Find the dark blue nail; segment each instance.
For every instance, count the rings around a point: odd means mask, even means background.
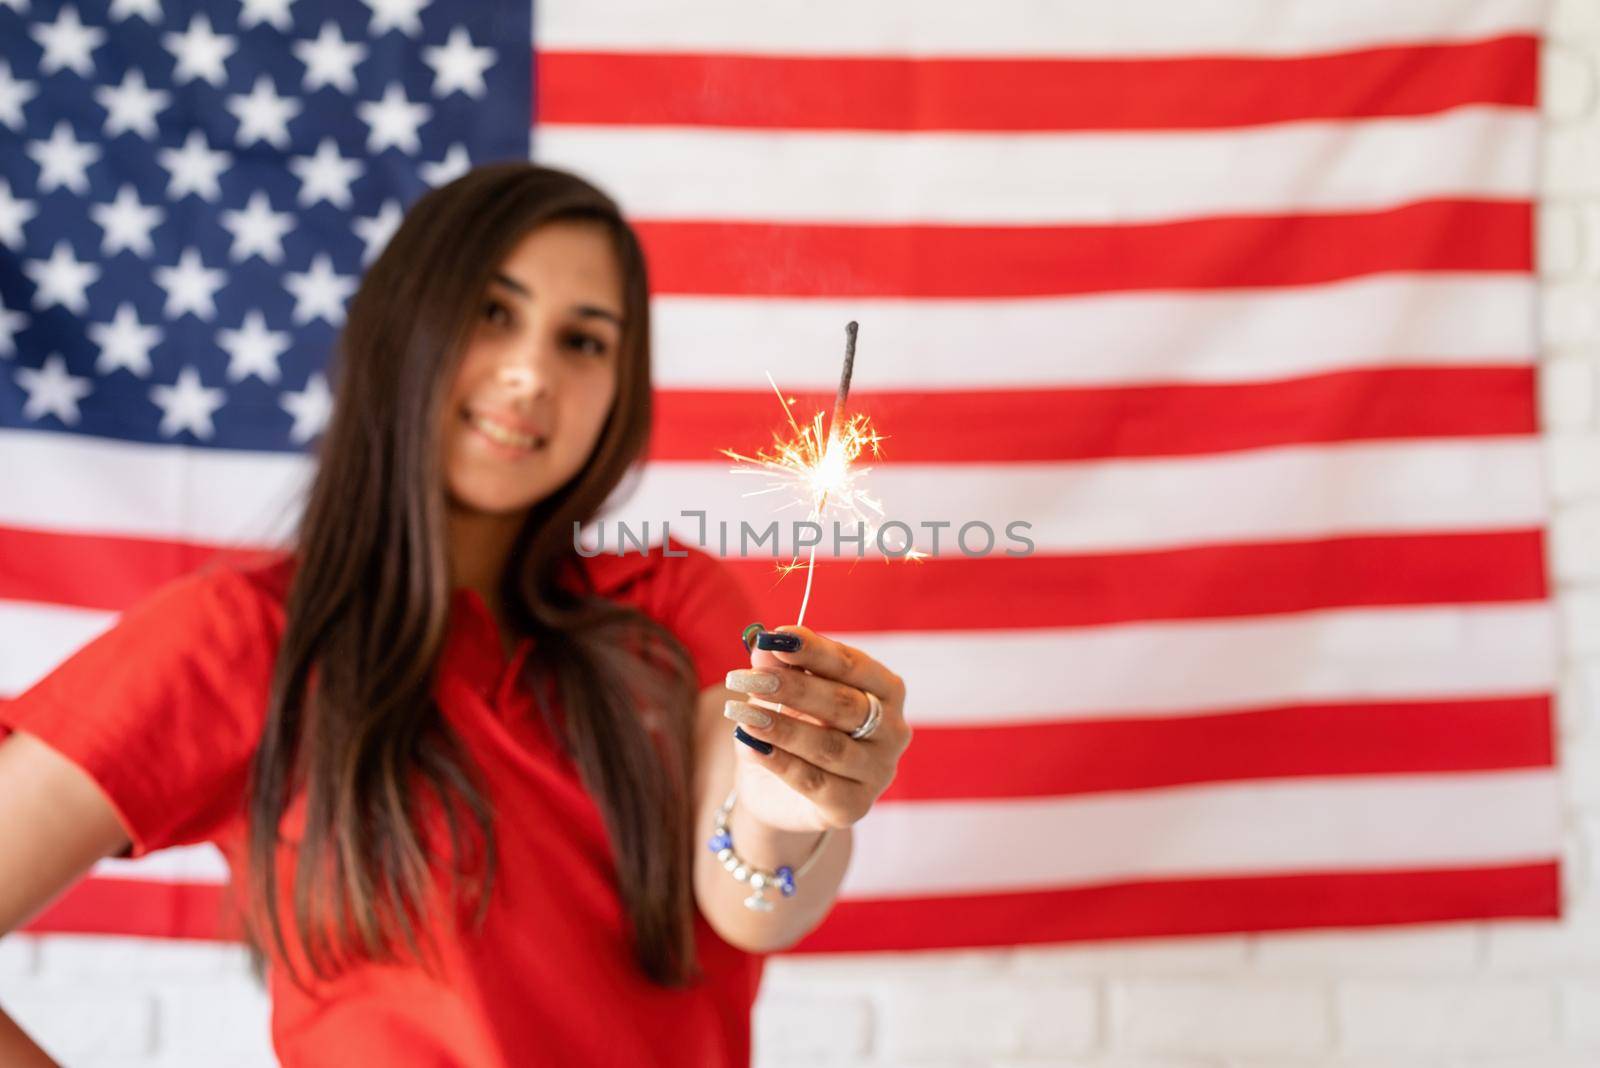
[[[786,632],[762,631],[756,638],[756,649],[774,651],[795,652],[800,650],[803,643],[800,635]]]
[[[763,755],[768,755],[772,752],[774,747],[771,743],[758,739],[747,733],[739,726],[734,727],[734,736],[739,740]]]

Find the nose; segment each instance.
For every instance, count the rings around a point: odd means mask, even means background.
[[[545,396],[550,394],[555,365],[544,343],[525,347],[519,347],[504,358],[497,370],[497,376],[504,387],[517,393],[535,397]]]

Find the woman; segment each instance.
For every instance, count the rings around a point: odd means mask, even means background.
[[[801,627],[744,629],[749,607],[720,562],[684,546],[584,558],[572,538],[643,455],[651,420],[647,280],[639,242],[608,197],[572,175],[528,163],[485,165],[418,200],[353,297],[337,354],[338,398],[292,550],[218,562],[159,588],[10,705],[0,708],[0,850],[0,933],[22,924],[101,857],[214,841],[231,866],[237,919],[273,997],[273,1043],[283,1065],[504,1066],[603,1064],[732,1065],[749,1062],[749,1020],[764,954],[795,943],[828,913],[850,856],[850,829],[888,785],[909,739],[901,679],[869,656]],[[0,1012],[0,1064],[51,1062]],[[735,696],[723,684],[781,706],[775,718]],[[736,634],[747,642],[748,669],[729,672]]]

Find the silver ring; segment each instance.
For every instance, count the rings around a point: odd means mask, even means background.
[[[869,711],[867,718],[862,725],[851,732],[850,737],[857,740],[861,740],[870,736],[877,728],[881,722],[883,709],[881,700],[877,695],[869,691],[863,691],[868,699]]]

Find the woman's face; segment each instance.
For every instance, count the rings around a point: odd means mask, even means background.
[[[498,515],[522,511],[560,487],[584,465],[597,441],[616,394],[623,311],[623,276],[603,223],[565,219],[536,226],[500,265],[478,309],[443,414],[443,463],[448,496],[453,506]]]

